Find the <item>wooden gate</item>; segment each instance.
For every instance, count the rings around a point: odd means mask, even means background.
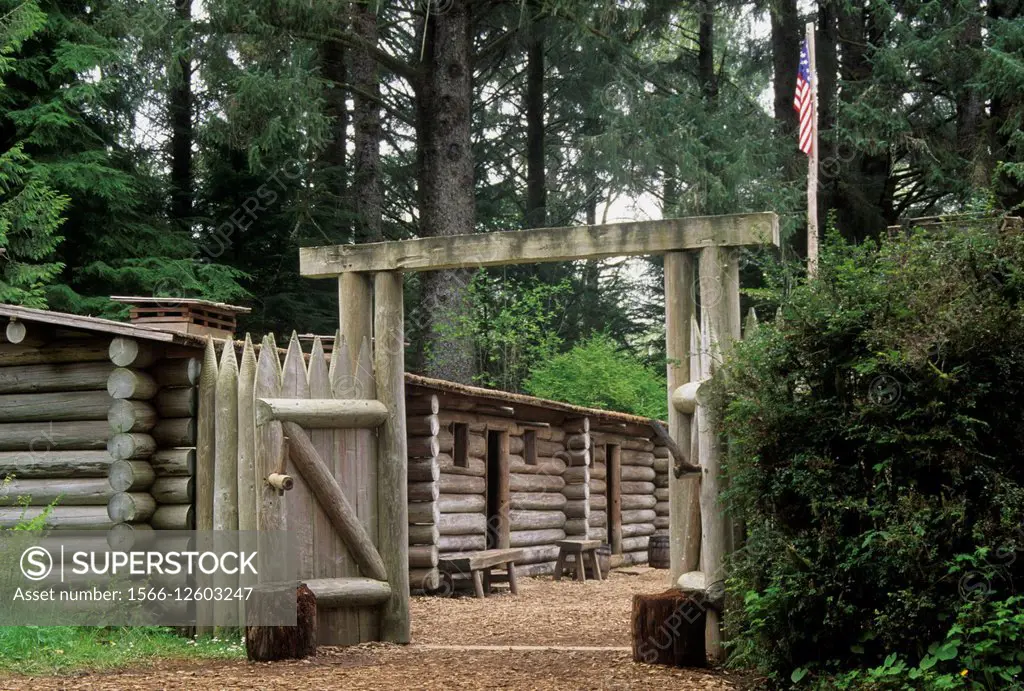
[[[319,643],[326,645],[345,645],[376,640],[409,642],[407,544],[408,540],[403,352],[381,340],[371,355],[368,300],[361,324],[352,325],[349,339],[339,332],[329,362],[319,337],[307,359],[294,333],[282,363],[272,334],[256,349],[247,336],[238,365],[234,347],[224,346],[218,366],[212,339],[207,345],[200,385],[197,496],[197,529],[288,531],[298,550],[298,576],[317,596]],[[390,334],[401,344],[401,288],[382,280],[377,283],[382,306],[397,295],[398,326],[388,320],[395,310],[378,309],[377,332]]]

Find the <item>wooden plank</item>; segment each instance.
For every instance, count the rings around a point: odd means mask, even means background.
[[[344,577],[359,577],[358,567],[352,559],[341,535],[336,531],[323,507],[316,501],[313,515],[314,577],[332,582]],[[352,610],[353,604],[346,605],[339,599],[336,606],[331,607],[321,601],[318,593],[318,613],[317,618],[318,634],[323,641],[330,640],[332,645],[359,642],[358,612]],[[333,399],[331,376],[321,338],[315,337],[309,357],[307,376],[311,399]],[[328,429],[310,429],[308,435],[331,479],[338,480],[338,449],[335,444],[335,431]],[[307,402],[295,398],[293,402]]]
[[[289,456],[326,513],[336,531],[342,536],[353,558],[367,575],[378,580],[386,580],[385,565],[369,534],[365,529],[336,481],[330,474],[305,431],[295,423],[285,422],[282,426],[288,441]]]
[[[394,242],[300,248],[300,274],[313,278],[328,278],[351,272],[449,269],[657,254],[678,250],[697,249],[716,245],[731,246],[769,243],[779,245],[778,217],[773,213],[759,213],[701,217],[562,228],[549,228],[507,232],[424,238]]]
[[[306,428],[324,428],[347,429],[376,428],[387,418],[388,412],[383,404],[377,400],[285,399],[256,399],[256,422],[261,425],[271,419],[294,422]],[[327,376],[325,363],[323,377],[326,383]]]
[[[283,506],[285,502],[265,480],[272,473],[284,473],[284,439],[281,423],[274,421],[256,429],[256,446],[258,481],[260,500],[257,514],[260,531],[274,531],[287,529]],[[257,363],[257,372],[254,387],[254,396],[277,397],[280,393],[280,378],[276,347],[273,347],[272,336],[268,334],[263,340]]]
[[[398,643],[409,643],[411,634],[409,603],[407,473],[407,448],[405,394],[403,283],[401,274],[396,272],[375,274],[374,287],[376,302],[374,329],[376,344],[374,351],[374,367],[377,384],[376,397],[387,407],[389,416],[380,429],[378,444],[378,545],[387,570],[387,579],[392,588],[392,595],[382,608],[381,632],[383,640]]]

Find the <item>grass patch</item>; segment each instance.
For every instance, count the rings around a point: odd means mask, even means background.
[[[239,659],[246,654],[240,638],[192,640],[178,636],[174,629],[163,627],[25,627],[0,627],[0,672],[34,675],[48,675],[86,669],[115,669],[161,659]]]

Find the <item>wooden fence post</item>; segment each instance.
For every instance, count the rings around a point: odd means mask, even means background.
[[[390,418],[381,426],[378,444],[378,547],[387,571],[392,593],[382,609],[381,631],[383,640],[398,643],[409,643],[411,635],[409,606],[407,468],[407,441],[406,437],[403,290],[402,274],[398,272],[382,272],[375,275],[376,307],[374,325],[375,340],[374,355],[377,397],[388,409]]]
[[[246,333],[239,371],[238,388],[238,530],[243,531],[255,531],[258,527],[258,502],[262,480],[257,469],[255,446],[254,391],[257,363],[255,352],[250,335]]]
[[[214,527],[214,517],[213,513],[215,485],[216,421],[218,368],[216,354],[212,338],[208,336],[204,353],[199,384],[199,394],[196,437],[196,453],[195,526],[197,531],[212,531]],[[214,610],[211,602],[196,602],[197,621],[207,620]],[[196,627],[197,636],[213,634],[213,626],[202,624]],[[212,582],[197,579],[197,585],[212,585]]]

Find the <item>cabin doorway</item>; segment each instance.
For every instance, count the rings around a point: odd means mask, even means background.
[[[509,485],[509,435],[507,431],[489,430],[487,434],[486,500],[487,520],[486,544],[488,549],[505,548],[509,547],[510,528],[509,513],[510,490]]]
[[[621,469],[620,446],[616,444],[606,444],[606,491],[608,540],[612,554],[622,554],[622,526],[621,503]]]

